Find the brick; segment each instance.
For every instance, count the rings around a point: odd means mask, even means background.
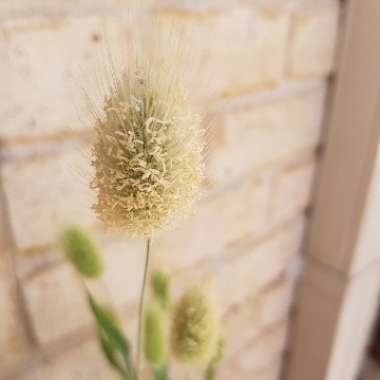
[[[243,305],[261,292],[272,282],[282,275],[287,270],[290,261],[299,250],[303,234],[304,220],[300,218],[278,232],[273,234],[260,244],[238,247],[226,257],[220,254],[216,260],[203,263],[189,270],[183,270],[175,274],[173,280],[173,288],[174,298],[178,297],[184,289],[205,279],[211,282],[219,299],[221,310],[226,311],[232,306]],[[231,286],[231,278],[234,282],[234,286]]]
[[[283,368],[283,364],[281,360],[276,360],[273,364],[268,366],[265,370],[261,371],[256,375],[262,380],[277,380],[281,379],[281,376]]]
[[[222,366],[220,370],[220,378],[222,379],[233,378],[233,373],[240,374],[238,378],[243,380],[254,378],[262,373],[266,373],[268,366],[278,363],[278,370],[281,363],[280,356],[283,352],[285,347],[287,336],[287,323],[281,323],[279,325],[254,339],[248,344],[230,360],[226,361]],[[265,377],[258,376],[260,379]]]
[[[254,341],[244,348],[243,352],[238,354],[236,360],[238,361],[240,368],[249,371],[257,370],[265,367],[269,364],[284,350],[287,336],[287,324],[284,323],[268,332]]]
[[[286,318],[289,311],[293,296],[293,282],[289,279],[283,279],[272,286],[266,290],[258,296],[259,310],[259,317],[260,325],[265,326],[271,325],[277,322],[282,319]]]
[[[196,209],[195,214],[179,227],[154,239],[153,247],[155,252],[169,262],[172,268],[183,268],[191,266],[200,261],[204,261],[220,252],[228,245],[245,237],[260,235],[265,227],[265,223],[268,211],[270,192],[270,173],[262,173],[261,175],[249,177],[244,181],[229,189],[224,192],[211,196],[200,203]]]
[[[224,267],[218,268],[216,280],[218,293],[223,296],[223,304],[227,306],[242,303],[248,298],[256,294],[272,281],[282,274],[288,266],[290,258],[298,252],[302,241],[304,221],[301,219],[296,221],[279,233],[272,236],[262,243],[253,248],[243,251],[241,255],[226,262]],[[235,280],[234,286],[231,286],[230,278]]]
[[[223,320],[223,330],[227,341],[226,358],[229,358],[238,352],[240,348],[247,344],[252,339],[260,334],[261,328],[259,316],[260,310],[260,305],[257,299],[255,298],[249,300],[243,304],[235,306],[229,309]]]
[[[83,344],[62,355],[58,356],[51,361],[41,366],[36,372],[35,380],[49,380],[53,379],[58,380],[88,379],[101,380],[105,379],[114,380],[120,379],[112,369],[111,369],[97,345],[96,341],[91,341],[91,342]],[[25,380],[31,378],[26,375]]]
[[[240,304],[230,308],[224,318],[223,328],[228,342],[227,351],[227,356],[230,357],[235,354],[250,341],[265,330],[282,321],[286,320],[292,295],[290,282],[283,279],[273,287]]]
[[[213,127],[214,138],[210,142],[210,155],[207,171],[210,182],[215,185],[219,185],[240,177],[248,172],[277,161],[283,160],[301,151],[314,149],[320,140],[325,92],[325,87],[322,82],[320,86],[302,95],[291,96],[284,100],[280,100],[267,104],[249,107],[243,110],[228,112],[218,117]]]
[[[55,240],[58,233],[64,225],[71,222],[83,224],[95,224],[95,216],[90,208],[94,200],[94,193],[89,190],[89,182],[91,173],[89,164],[90,160],[80,148],[76,146],[62,153],[26,160],[9,162],[1,166],[5,194],[8,201],[11,222],[17,247],[21,249],[50,243]]]
[[[67,264],[62,264],[32,277],[23,283],[23,290],[25,295],[26,307],[32,321],[35,334],[40,344],[45,344],[54,342],[70,333],[75,333],[85,326],[89,325],[91,318],[80,282],[76,277],[72,268]]]
[[[107,242],[102,243],[106,266],[106,272],[104,278],[104,283],[108,290],[109,296],[117,308],[122,311],[137,303],[139,295],[139,288],[142,281],[145,256],[145,242],[138,239],[131,239],[125,236],[111,236],[107,237]]]
[[[309,205],[315,170],[315,163],[312,162],[294,167],[286,168],[274,179],[273,188],[273,195],[270,216],[270,225],[277,225],[287,220],[304,209]]]
[[[282,367],[282,363],[281,358],[275,360],[266,368],[258,371],[250,372],[244,371],[236,367],[232,367],[227,370],[223,371],[219,371],[217,375],[218,380],[228,380],[232,378],[237,378],[240,380],[250,380],[254,379],[267,380],[277,380],[281,379]]]
[[[81,17],[83,18],[34,18],[30,20],[25,19],[9,22],[3,26],[3,43],[0,49],[0,57],[5,70],[1,70],[0,81],[9,85],[0,93],[1,99],[2,125],[0,139],[10,142],[33,139],[55,135],[68,134],[80,131],[88,127],[88,115],[83,88],[94,98],[97,94],[105,77],[101,62],[106,62],[104,39],[102,35],[103,27],[107,28],[109,39],[116,44],[121,38],[123,31],[121,18]]]
[[[32,3],[27,0],[3,0],[0,5],[0,21],[5,20],[25,18],[41,17],[42,15],[47,17],[78,16],[85,14],[104,13],[108,13],[125,11],[125,6],[126,4],[130,5],[137,1],[133,0],[128,0],[121,2],[118,0],[79,0],[57,1],[53,3],[47,0],[34,0]]]
[[[0,308],[1,312],[0,325],[0,377],[2,371],[18,363],[27,356],[29,347],[25,329],[17,305],[16,296],[16,292],[13,284],[7,276],[3,275],[0,279]]]
[[[298,8],[294,14],[291,26],[289,51],[287,72],[289,76],[293,78],[314,77],[319,77],[328,75],[334,69],[335,50],[337,35],[339,15],[339,0],[308,0],[301,1]]]
[[[282,79],[284,70],[289,21],[288,12],[270,13],[259,8],[244,6],[225,7],[221,6],[213,10],[204,9],[199,12],[183,9],[170,9],[160,13],[162,33],[165,33],[165,25],[172,27],[173,23],[185,32],[184,44],[192,47],[191,51],[179,63],[180,71],[185,73],[188,85],[195,100],[202,106],[207,102],[222,97],[230,96],[273,85]],[[195,37],[197,41],[196,47],[192,42]]]

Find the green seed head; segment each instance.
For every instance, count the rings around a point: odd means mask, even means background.
[[[76,269],[84,276],[90,278],[97,278],[103,273],[104,269],[103,261],[98,248],[86,232],[77,226],[70,226],[64,230],[60,238],[60,242],[64,252]]]
[[[171,331],[171,346],[173,354],[178,362],[192,366],[201,367],[208,364],[216,350],[216,346],[219,335],[219,316],[214,301],[209,293],[199,287],[195,287],[185,293],[179,301],[175,309]]]
[[[151,284],[154,297],[160,305],[164,311],[168,311],[170,307],[170,296],[169,281],[169,277],[164,273],[160,271],[157,271],[152,274],[151,280]]]
[[[145,317],[144,342],[144,346],[145,356],[147,360],[150,364],[158,367],[164,363],[166,359],[167,355],[166,330],[165,320],[163,312],[160,306],[153,302],[148,308]]]

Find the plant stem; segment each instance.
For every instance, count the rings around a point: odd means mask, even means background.
[[[164,366],[160,368],[157,368],[153,369],[154,379],[157,380],[169,380],[167,368],[164,364]]]
[[[210,364],[207,368],[204,374],[204,380],[213,380],[215,376],[215,368],[214,366]]]
[[[146,249],[145,264],[143,278],[142,286],[140,296],[139,306],[138,325],[138,330],[137,353],[137,379],[140,375],[141,359],[141,352],[142,330],[143,322],[144,306],[145,292],[149,267],[150,251],[151,240],[152,239],[148,238],[146,244]]]

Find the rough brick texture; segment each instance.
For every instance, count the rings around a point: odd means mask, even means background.
[[[262,334],[248,342],[232,359],[226,361],[225,365],[220,370],[222,380],[223,379],[233,378],[235,376],[241,379],[251,379],[257,377],[261,379],[263,374],[264,379],[271,376],[275,379],[280,375],[280,368],[279,363],[273,360],[278,359],[284,349],[286,340],[287,328],[286,323],[281,323],[263,331]],[[269,369],[274,366],[276,371],[272,373]]]
[[[43,245],[52,241],[62,226],[66,223],[76,222],[86,224],[92,224],[96,222],[90,209],[93,199],[93,195],[88,188],[88,179],[90,175],[90,167],[85,152],[81,151],[80,147],[69,147],[62,153],[36,157],[20,161],[12,161],[3,165],[2,169],[4,189],[8,202],[12,225],[16,244],[19,249],[25,249],[29,247]]]
[[[0,367],[3,369],[16,363],[26,356],[28,347],[24,329],[17,305],[16,290],[11,279],[7,278],[7,276],[3,276],[0,280],[0,297],[1,311],[0,334]]]
[[[36,368],[32,374],[35,379],[44,380],[54,379],[59,380],[86,379],[103,380],[101,379],[117,380],[118,378],[112,370],[108,366],[105,360],[95,342],[89,342],[91,343],[86,343],[75,349],[65,354],[57,360],[54,359]],[[34,379],[28,375],[26,375],[25,379]]]
[[[187,286],[211,279],[220,302],[228,349],[216,379],[244,379],[278,380],[282,371],[283,354],[286,349],[290,306],[292,302],[294,279],[289,275],[292,264],[302,251],[302,240],[309,221],[304,212],[312,205],[313,182],[318,165],[317,151],[321,141],[329,77],[334,74],[340,1],[336,0],[264,0],[238,1],[153,0],[145,2],[151,14],[160,19],[162,31],[173,24],[179,26],[191,47],[190,55],[178,60],[178,68],[185,68],[185,79],[195,105],[204,111],[208,146],[204,194],[192,216],[172,232],[163,233],[155,237],[152,245],[153,265],[167,268],[172,277],[173,297],[177,298]],[[112,302],[124,317],[126,330],[133,340],[136,334],[136,311],[144,261],[144,241],[105,231],[90,210],[95,197],[88,185],[92,173],[90,163],[91,125],[85,116],[86,104],[81,86],[92,94],[101,89],[106,44],[113,49],[134,30],[126,5],[138,2],[113,0],[49,1],[4,0],[0,5],[0,171],[1,175],[0,198],[0,379],[45,380],[114,379],[94,340],[92,323],[79,281],[56,245],[56,237],[62,226],[72,222],[83,224],[93,231],[103,251],[107,267],[103,281],[89,282],[88,286],[105,302]],[[175,379],[201,379],[201,373],[173,366]]]
[[[271,103],[234,112],[227,113],[215,122],[213,139],[210,148],[211,152],[208,172],[211,182],[222,183],[235,179],[254,169],[265,165],[271,162],[285,158],[295,152],[315,147],[319,140],[324,96],[324,86],[312,90],[308,93]]]
[[[290,43],[288,61],[288,72],[290,76],[296,78],[312,76],[328,75],[332,70],[334,66],[335,50],[335,45],[337,30],[337,20],[339,16],[339,2],[328,0],[322,0],[318,2],[307,0],[302,2],[300,7],[294,12],[290,36]]]
[[[74,331],[90,321],[90,317],[86,306],[86,302],[81,290],[81,285],[68,265],[60,265],[46,272],[25,281],[24,284],[24,291],[27,301],[27,309],[33,321],[33,326],[39,342],[43,344],[56,339],[63,335],[61,331]],[[54,307],[48,308],[45,306],[54,304]]]

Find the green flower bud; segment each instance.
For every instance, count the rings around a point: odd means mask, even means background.
[[[170,298],[169,279],[167,275],[162,272],[158,271],[152,274],[151,282],[153,293],[156,300],[160,305],[164,311],[168,310],[170,306]]]
[[[90,278],[94,278],[98,277],[103,273],[104,269],[103,261],[98,248],[84,230],[77,226],[70,226],[64,230],[60,238],[61,245],[67,257],[78,271],[84,276]]]
[[[167,355],[166,332],[165,322],[164,315],[160,307],[155,302],[148,307],[145,317],[144,346],[145,356],[148,362],[156,367],[161,366],[165,362]]]
[[[219,335],[219,316],[214,302],[209,293],[199,287],[195,287],[184,294],[175,309],[171,333],[171,346],[173,354],[179,363],[200,367],[208,364],[216,349],[216,346]]]

